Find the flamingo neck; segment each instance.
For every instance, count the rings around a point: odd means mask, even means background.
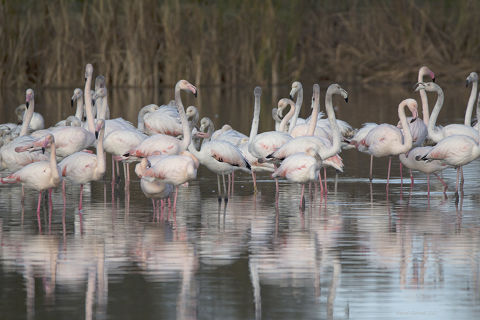
[[[96,149],[97,159],[97,164],[96,171],[98,179],[102,177],[106,170],[106,158],[103,146],[103,142],[105,129],[103,126],[99,133],[97,145]]]
[[[34,99],[33,96],[29,103],[29,107],[28,108],[24,114],[23,118],[22,122],[23,121],[21,129],[19,136],[23,136],[27,134],[30,123],[34,113]]]
[[[471,126],[471,121],[473,110],[473,108],[477,94],[478,88],[478,81],[474,81],[472,85],[472,89],[469,98],[465,115],[464,124],[466,126]]]
[[[428,136],[435,142],[436,142],[440,141],[443,137],[441,133],[435,127],[437,118],[440,111],[443,105],[444,99],[444,95],[443,90],[440,88],[436,90],[437,94],[437,100],[436,102],[429,121],[427,129],[428,129]]]
[[[479,120],[480,122],[480,92],[477,99],[476,114],[477,122],[477,124]],[[480,127],[480,125],[477,125],[477,127]]]
[[[183,134],[183,139],[181,143],[181,150],[179,151],[186,151],[191,142],[191,132],[187,118],[185,112],[180,93],[181,89],[180,89],[179,85],[176,85],[175,90],[175,99],[176,105],[180,118],[182,126]]]
[[[333,92],[331,90],[327,90],[325,101],[325,106],[329,122],[332,129],[332,144],[330,148],[328,148],[320,155],[323,160],[327,159],[335,155],[340,151],[341,141],[341,137],[340,131],[338,127],[332,101]],[[316,124],[316,121],[310,120]]]
[[[249,137],[249,143],[252,143],[253,139],[254,139],[258,132],[259,123],[260,109],[261,108],[260,101],[260,95],[255,95],[254,113],[252,121],[251,129]]]
[[[51,145],[50,150],[50,163],[51,175],[53,180],[59,180],[60,178],[57,166],[56,153],[56,145],[54,141]]]
[[[87,121],[88,129],[92,134],[95,134],[95,128],[93,112],[92,99],[91,92],[90,88],[91,88],[92,77],[93,76],[89,75],[85,83],[84,97],[85,103],[85,109]]]
[[[84,101],[83,96],[82,96],[77,99],[77,103],[75,117],[81,120],[82,122],[82,118],[84,110]]]
[[[291,134],[296,124],[301,108],[303,101],[303,87],[300,87],[300,88],[297,93],[297,97],[295,105],[295,113],[292,118],[289,129],[288,133]]]
[[[108,100],[106,95],[104,96],[99,98],[101,103],[99,104],[99,108],[97,108],[97,120],[100,119],[101,119],[105,120],[106,118],[108,106]]]
[[[285,128],[288,122],[294,115],[296,109],[294,104],[290,104],[290,109],[288,113],[285,116],[280,123],[278,132],[285,132]]]
[[[311,118],[308,129],[306,136],[313,136],[317,125],[317,118],[319,111],[319,95],[315,100],[313,104]]]
[[[402,128],[406,128],[403,131],[403,137],[404,135],[403,143],[398,151],[399,151],[399,154],[408,152],[412,147],[413,139],[411,134],[410,127],[406,118],[405,110],[405,106],[408,104],[404,101],[399,105],[398,109],[398,113],[402,126]]]
[[[428,126],[430,115],[428,102],[428,98],[425,89],[421,89],[419,92],[421,100],[422,106],[422,111],[423,121],[426,126]],[[418,82],[423,82],[423,78],[424,76],[423,72],[419,72],[418,77]]]

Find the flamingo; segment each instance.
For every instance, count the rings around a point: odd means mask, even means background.
[[[81,122],[83,118],[84,110],[84,106],[83,91],[79,88],[75,88],[74,93],[71,99],[71,107],[73,107],[75,102],[76,102],[76,111],[74,116],[70,116],[66,119],[60,121],[55,124],[56,128],[58,126],[67,126],[67,119],[70,119],[70,124],[75,123],[75,127],[78,122],[75,121],[74,118],[79,120],[80,121],[80,125],[81,127]]]
[[[95,102],[95,106],[98,106],[96,112],[93,113],[96,115],[96,119],[100,119],[109,120],[110,118],[110,110],[107,101],[104,101],[106,95],[94,95],[93,98]],[[106,84],[105,77],[102,75],[98,75],[95,80],[95,91],[94,91],[96,94],[99,89],[106,88]]]
[[[109,135],[112,132],[118,130],[135,130],[135,127],[128,121],[120,117],[113,119],[109,119],[109,115],[104,112],[108,109],[108,100],[107,89],[105,85],[104,85],[96,89],[94,96],[94,100],[101,101],[96,103],[98,106],[97,117],[97,119],[105,119],[105,135]]]
[[[290,94],[289,94],[291,101],[292,99],[293,101],[296,94],[295,109],[295,113],[292,118],[290,122],[288,133],[291,134],[293,130],[296,125],[303,101],[303,88],[302,84],[298,81],[294,81],[292,84]]]
[[[415,117],[417,114],[417,102],[413,99],[405,99],[398,105],[398,114],[403,128],[405,128],[404,136],[400,129],[395,126],[388,124],[381,124],[372,129],[365,138],[359,143],[365,146],[370,154],[376,157],[389,156],[389,160],[386,189],[388,194],[389,183],[391,164],[391,155],[397,155],[408,152],[412,147],[412,136],[407,121],[405,113],[405,107],[407,106]]]
[[[15,148],[30,144],[36,140],[34,137],[26,135],[28,131],[29,125],[34,112],[34,91],[31,89],[26,89],[26,98],[27,112],[24,113],[24,117],[19,137],[4,145],[0,148],[1,164],[1,169],[7,169],[10,171],[17,171],[28,164],[38,161],[43,161],[48,160],[48,157],[42,153],[37,151],[33,152],[25,151],[16,153]]]
[[[433,160],[428,162],[420,161],[415,160],[418,156],[422,157],[426,154],[430,152],[433,147],[431,146],[426,146],[424,147],[417,147],[412,149],[408,152],[404,154],[399,154],[399,159],[404,166],[410,169],[411,180],[412,188],[413,186],[413,176],[411,170],[417,170],[426,174],[427,174],[427,192],[430,197],[430,174],[434,174],[442,184],[444,187],[444,194],[448,188],[444,180],[436,173],[447,168],[448,166],[439,160]]]
[[[96,154],[92,154],[88,152],[77,152],[63,159],[59,164],[62,176],[68,181],[76,184],[80,184],[80,192],[79,211],[82,210],[83,185],[91,181],[97,181],[102,178],[106,170],[105,155],[103,147],[103,141],[105,130],[105,120],[101,119],[97,121],[96,132],[99,132],[96,150]]]
[[[44,119],[42,115],[40,113],[34,112],[31,120],[29,126],[29,130],[32,131],[40,130],[44,128]],[[22,121],[24,113],[28,110],[26,104],[20,104],[15,110],[15,112],[17,116],[19,121]]]
[[[196,178],[199,161],[191,152],[183,151],[177,155],[161,155],[154,165],[144,171],[141,178],[153,183],[152,178],[161,182],[175,185],[175,192],[173,210],[176,211],[176,207],[178,192],[178,186],[188,182],[189,181]]]
[[[177,109],[176,101],[167,105],[163,105],[155,112],[153,112],[145,116],[144,123],[145,121],[145,133],[149,135],[159,134],[163,134],[167,135],[176,136],[182,135],[183,131],[183,127],[181,118],[180,114]]]
[[[285,159],[280,166],[276,169],[272,175],[273,178],[284,177],[290,181],[302,184],[302,188],[300,200],[300,208],[303,208],[304,195],[305,183],[315,181],[318,177],[320,168],[321,158],[313,148],[309,148],[305,153],[301,152],[293,154]]]
[[[140,179],[140,186],[142,191],[146,197],[152,199],[153,209],[155,213],[156,208],[158,209],[159,205],[158,200],[161,204],[162,209],[164,205],[164,199],[166,199],[170,196],[173,191],[174,187],[171,183],[166,183],[156,179],[146,178],[142,177],[147,169],[151,168],[151,162],[147,158],[143,158],[135,167],[135,171],[137,175]]]
[[[333,143],[326,139],[313,135],[316,128],[316,124],[314,121],[310,121],[309,125],[308,136],[303,136],[294,138],[285,144],[272,154],[267,157],[282,160],[293,154],[300,152],[305,152],[309,148],[314,147],[314,149],[319,155],[323,161],[323,165],[330,165],[340,171],[343,171],[343,165],[342,160],[338,155],[341,149],[341,132],[337,121],[336,120],[332,102],[332,98],[333,94],[339,94],[348,102],[348,95],[346,91],[337,84],[333,84],[328,87],[326,95],[325,102],[329,123],[333,129]],[[316,84],[313,89],[314,95],[314,106],[312,110],[312,120],[317,117],[319,105],[319,93],[320,89],[318,85]],[[322,194],[324,191],[323,186],[320,179]]]
[[[29,152],[28,149],[32,147],[42,147],[43,149],[50,145],[50,157],[49,161],[39,161],[29,164],[12,174],[6,177],[1,179],[1,183],[20,183],[24,186],[35,189],[39,192],[37,210],[37,218],[40,222],[40,209],[42,193],[45,190],[57,187],[61,180],[61,176],[57,165],[55,141],[53,135],[47,135],[47,136],[39,140],[34,141],[28,145],[17,147],[17,150],[21,152]],[[48,194],[51,196],[51,189]]]
[[[470,83],[471,85],[472,83],[472,89],[468,100],[467,107],[465,115],[464,124],[466,126],[472,126],[471,120],[476,97],[478,89],[478,80],[479,78],[477,73],[475,72],[471,72],[467,78],[466,81],[466,87],[468,87]]]
[[[191,140],[191,131],[190,131],[180,94],[180,90],[191,91],[196,98],[198,89],[186,80],[179,80],[175,87],[175,98],[176,106],[182,122],[183,134],[183,140],[180,140],[169,135],[161,134],[156,134],[146,139],[136,147],[131,149],[128,153],[123,155],[131,159],[146,157],[151,155],[168,154],[177,154],[182,151],[186,150]]]

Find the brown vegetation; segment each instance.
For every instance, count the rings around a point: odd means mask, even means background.
[[[347,1],[225,0],[219,1],[197,0],[135,1],[125,0],[71,0],[0,1],[0,86],[23,86],[30,84],[49,86],[75,86],[81,83],[85,63],[92,62],[98,73],[104,74],[112,86],[154,86],[170,85],[180,78],[186,78],[197,84],[228,85],[289,83],[294,79],[313,80],[374,82],[389,79],[404,81],[414,79],[419,66],[425,63],[448,79],[464,78],[469,72],[476,69],[480,44],[480,34],[475,31],[480,15],[480,2],[467,0],[455,1]]]

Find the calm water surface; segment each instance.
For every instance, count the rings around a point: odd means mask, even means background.
[[[280,184],[279,207],[275,207],[274,184],[266,174],[260,178],[259,193],[254,196],[250,176],[237,173],[234,192],[227,205],[218,203],[216,193],[216,177],[204,168],[200,168],[197,180],[180,189],[177,214],[166,209],[157,215],[153,213],[151,202],[142,195],[137,178],[126,191],[122,181],[112,187],[109,170],[104,181],[92,183],[85,188],[83,212],[77,212],[79,186],[67,186],[67,204],[63,204],[61,190],[54,191],[51,209],[44,200],[40,222],[36,215],[36,192],[28,191],[24,205],[20,202],[21,190],[19,186],[0,186],[0,319],[159,319],[332,319],[480,319],[480,216],[478,212],[480,177],[480,162],[476,161],[465,167],[465,195],[456,206],[453,194],[456,174],[452,168],[444,171],[443,176],[449,185],[448,198],[443,197],[441,184],[432,178],[432,195],[427,199],[425,176],[417,172],[413,189],[407,179],[401,187],[398,169],[398,159],[394,161],[393,179],[388,199],[385,193],[387,159],[375,159],[374,182],[367,180],[369,157],[354,151],[343,151],[345,172],[335,177],[334,171],[328,172],[328,198],[322,198],[313,186],[304,211],[298,209],[300,186],[284,182]],[[409,84],[391,87],[349,89],[349,105],[338,100],[338,116],[356,127],[367,121],[397,123],[397,104],[406,97],[415,97]],[[201,88],[197,102],[187,96],[185,105],[195,104],[219,126],[227,122],[247,134],[253,111],[253,88],[231,89]],[[113,116],[121,116],[136,123],[136,114],[141,106],[157,101],[166,102],[174,96],[171,89],[155,92],[148,89],[113,89],[109,99]],[[50,125],[70,114],[69,101],[73,90],[36,90],[36,107]],[[446,105],[439,118],[440,123],[461,122],[469,92],[459,84],[445,87]],[[289,93],[289,87],[279,87],[273,97],[270,89],[264,88],[260,132],[272,129],[271,102]],[[1,92],[2,108],[0,122],[14,121],[10,111],[24,99],[23,89]],[[311,86],[306,84],[305,102],[310,100]],[[436,97],[430,96],[431,106]]]

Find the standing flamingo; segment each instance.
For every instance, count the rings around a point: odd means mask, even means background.
[[[366,147],[371,155],[378,157],[388,156],[389,160],[386,189],[388,194],[389,183],[391,164],[391,155],[397,155],[408,152],[412,147],[412,138],[409,125],[408,125],[405,113],[405,107],[407,106],[415,116],[417,113],[417,102],[413,99],[405,99],[398,105],[398,114],[404,130],[405,135],[403,135],[400,129],[395,126],[388,124],[381,124],[371,130],[365,138],[360,143]]]
[[[180,94],[180,90],[191,91],[196,98],[197,94],[197,88],[184,79],[177,82],[175,88],[175,100],[177,109],[181,119],[183,131],[183,140],[180,140],[169,135],[161,134],[155,134],[146,139],[136,147],[131,149],[131,150],[123,156],[134,159],[137,158],[147,157],[151,155],[168,154],[177,154],[182,151],[187,149],[191,139],[191,133]]]
[[[159,208],[159,200],[161,203],[161,207],[164,208],[164,200],[170,196],[173,191],[174,187],[171,183],[166,183],[162,181],[148,177],[144,177],[145,171],[151,167],[151,163],[147,158],[143,158],[135,167],[135,171],[137,175],[140,179],[140,185],[141,189],[146,197],[152,199],[153,209],[154,211]]]
[[[45,148],[50,145],[50,157],[49,161],[40,161],[29,164],[12,174],[0,180],[3,183],[20,183],[28,188],[32,188],[38,191],[37,219],[40,223],[40,209],[42,194],[43,191],[58,186],[61,180],[59,169],[57,165],[56,156],[55,140],[52,134],[47,136],[28,145],[22,147],[18,147],[17,150],[21,152],[28,152],[27,150],[32,147],[40,147]],[[51,197],[51,190],[49,194]]]
[[[475,72],[471,72],[467,78],[466,81],[466,87],[468,87],[470,83],[471,85],[472,83],[472,88],[467,105],[466,113],[465,114],[464,125],[467,126],[472,126],[471,120],[473,111],[473,107],[475,103],[476,98],[478,89],[478,82],[479,78],[477,73]]]
[[[80,184],[80,192],[79,211],[82,210],[83,185],[91,181],[97,181],[103,177],[106,167],[105,155],[103,147],[103,141],[105,129],[105,120],[101,119],[97,121],[98,140],[96,150],[96,154],[92,154],[87,152],[77,152],[63,159],[59,164],[62,176],[68,181],[76,184]]]
[[[301,153],[296,153],[286,158],[282,163],[279,168],[276,169],[272,175],[273,178],[284,177],[290,181],[302,184],[302,188],[300,200],[300,208],[303,208],[305,183],[314,181],[318,178],[321,160],[321,158],[313,148],[309,148],[306,153],[300,152]]]

